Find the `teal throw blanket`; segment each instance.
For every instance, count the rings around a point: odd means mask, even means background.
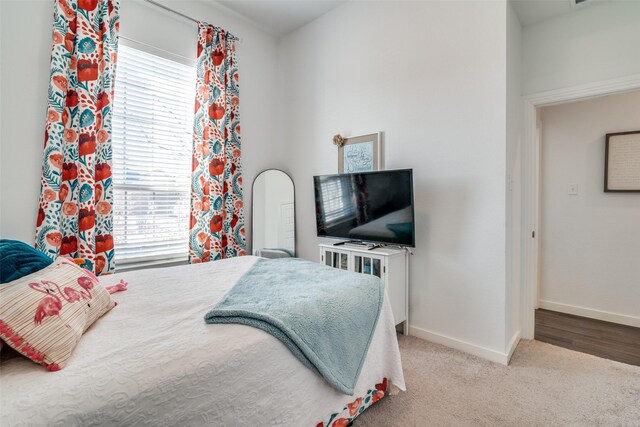
[[[272,259],[259,259],[240,279],[215,307],[205,315],[205,323],[238,323],[262,329],[282,341],[303,364],[319,373],[336,389],[346,394],[352,395],[374,333],[384,298],[384,284],[378,277],[363,274],[343,271],[316,263],[294,258]]]

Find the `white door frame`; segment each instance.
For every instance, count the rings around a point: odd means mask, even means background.
[[[550,105],[582,100],[590,98],[631,91],[640,89],[640,74],[622,78],[592,83],[534,94],[523,97],[523,114],[522,179],[522,233],[521,238],[522,274],[521,281],[522,285],[521,300],[521,336],[525,339],[534,339],[535,316],[538,300],[539,227],[540,191],[540,140],[538,132],[537,115],[537,108]]]

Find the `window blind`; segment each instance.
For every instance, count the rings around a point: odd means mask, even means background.
[[[116,262],[120,266],[187,260],[188,255],[192,148],[193,111],[195,96],[195,67],[170,60],[121,44],[118,53],[112,123],[114,214],[114,238]]]

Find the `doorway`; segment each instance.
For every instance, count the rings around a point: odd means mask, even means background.
[[[540,237],[544,234],[541,211],[542,169],[542,138],[539,110],[552,106],[576,102],[609,95],[621,94],[640,89],[640,76],[633,76],[628,78],[602,82],[529,96],[525,98],[524,103],[523,174],[523,207],[522,216],[523,230],[521,243],[522,247],[522,291],[521,295],[522,331],[522,338],[533,339],[535,334],[535,310],[541,307],[539,302],[541,277],[540,264],[542,260],[540,252],[542,248]],[[565,182],[560,184],[564,191],[569,189],[563,187],[574,182]],[[578,198],[580,195],[580,186],[578,186]]]

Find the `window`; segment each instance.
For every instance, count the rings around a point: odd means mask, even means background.
[[[195,66],[187,65],[148,53],[125,45],[120,45],[118,55],[112,123],[114,214],[114,241],[116,249],[116,261],[120,267],[187,260],[188,255],[192,148],[193,111],[195,96]]]
[[[322,185],[321,194],[321,198],[325,215],[325,220],[328,225],[333,225],[340,222],[346,218],[354,217],[355,211],[355,204],[351,202],[351,192],[349,186],[350,182],[348,177],[333,177]]]

